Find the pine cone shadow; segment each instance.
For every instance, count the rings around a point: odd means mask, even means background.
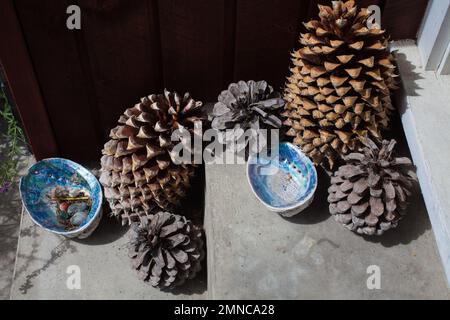
[[[431,229],[431,225],[420,189],[418,184],[414,191],[414,195],[412,197],[411,202],[407,210],[405,217],[399,222],[399,226],[397,228],[388,231],[380,237],[375,237],[363,236],[364,239],[370,242],[378,243],[386,247],[392,247],[401,244],[408,244],[422,236],[427,231]]]
[[[386,247],[391,247],[400,244],[408,244],[417,239],[427,231],[431,229],[431,225],[419,184],[416,183],[405,217],[399,222],[399,226],[396,228],[388,231],[380,237],[363,236],[364,239],[368,241],[381,244]],[[384,139],[393,139],[397,140],[397,155],[412,158],[408,145],[408,144],[400,117],[400,114],[394,113],[391,118],[391,129],[383,133]],[[419,75],[416,79],[420,79]],[[399,103],[397,100],[397,106]]]
[[[397,64],[397,69],[402,71],[402,80],[400,84],[401,88],[400,92],[403,91],[409,96],[420,96],[416,91],[422,88],[415,81],[419,80],[424,78],[414,71],[417,67],[408,60],[406,55],[402,53],[396,53],[395,56]]]
[[[287,218],[283,217],[287,221],[297,224],[302,224],[306,225],[317,224],[330,218],[330,213],[329,213],[327,197],[328,197],[328,188],[330,185],[330,177],[324,169],[320,167],[317,168],[318,178],[318,185],[313,202],[309,207],[297,215],[291,218]]]
[[[118,220],[109,217],[109,209],[107,203],[103,207],[103,216],[98,227],[92,234],[92,235],[85,239],[78,239],[76,238],[71,240],[79,243],[87,245],[102,245],[114,242],[115,241],[123,236],[128,232],[129,226],[122,226]]]
[[[182,201],[180,208],[176,209],[175,213],[186,216],[189,219],[196,225],[203,228],[204,223],[205,195],[205,187],[206,183],[205,170],[205,166],[202,165],[197,168],[195,177],[191,180],[191,187],[186,197]],[[202,269],[197,273],[194,279],[187,280],[185,283],[178,287],[171,289],[161,289],[162,291],[170,293],[174,295],[184,295],[203,294],[207,289],[207,247],[206,238],[204,235],[203,237],[205,256],[201,264]]]
[[[202,262],[202,269],[196,275],[194,279],[188,280],[180,286],[172,289],[160,289],[164,292],[168,292],[176,296],[179,295],[185,295],[202,294],[206,292],[207,288],[207,262],[206,255]]]
[[[199,226],[203,226],[204,222],[205,195],[206,178],[205,177],[205,165],[201,165],[197,167],[195,176],[191,179],[191,186],[185,198],[182,199],[180,207],[176,208],[174,211],[175,214],[183,215],[192,221],[195,225]]]

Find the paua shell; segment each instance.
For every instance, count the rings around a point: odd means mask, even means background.
[[[299,213],[309,206],[313,200],[318,181],[317,176],[317,172],[313,164],[309,158],[303,154],[299,148],[290,143],[281,143],[279,146],[278,154],[268,156],[266,151],[256,155],[250,155],[247,166],[247,176],[253,192],[260,201],[270,210],[278,213],[286,217],[291,217]]]
[[[21,179],[20,184],[20,190],[22,201],[33,222],[45,229],[51,232],[71,238],[86,238],[93,232],[100,222],[102,215],[101,209],[103,198],[101,187],[95,176],[82,166],[69,160],[58,158],[49,158],[36,163],[29,169],[28,174]],[[64,226],[59,223],[54,210],[48,200],[48,196],[52,189],[58,186],[64,188],[86,190],[90,196],[92,202],[91,209],[86,218],[75,230],[66,231]]]

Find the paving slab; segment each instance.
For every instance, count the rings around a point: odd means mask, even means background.
[[[16,186],[14,185],[8,193],[0,194],[0,300],[9,299],[15,261],[19,231],[21,211],[21,200]]]
[[[19,233],[22,205],[19,192],[18,179],[16,179],[7,193],[0,193],[0,300],[9,299],[12,282]],[[18,176],[23,175],[27,170],[35,161],[34,156],[32,156],[25,146],[21,146],[18,168]],[[2,139],[5,128],[0,123],[0,163],[5,152],[6,144]]]
[[[245,165],[206,165],[206,192],[205,225],[208,243],[208,296],[213,299],[450,299],[449,292],[424,204],[419,191],[410,208],[408,215],[398,228],[379,238],[364,238],[354,234],[335,222],[328,212],[326,197],[329,183],[327,175],[319,169],[319,186],[313,205],[300,215],[288,220],[267,210],[254,196],[247,181]],[[368,266],[378,266],[381,273],[381,290],[368,290]]]
[[[148,285],[139,280],[131,268],[126,248],[128,237],[128,228],[121,227],[114,219],[103,217],[100,225],[90,238],[82,240],[70,240],[43,230],[32,222],[28,214],[24,211],[22,218],[20,236],[13,285],[11,291],[11,299],[59,299],[63,300],[78,299],[144,299],[148,300],[173,299],[204,299],[206,295],[206,271],[202,271],[197,278],[189,281],[182,287],[172,292],[163,292]],[[67,283],[74,271],[69,266],[79,267],[81,283],[81,289],[73,289],[73,285],[68,287]]]

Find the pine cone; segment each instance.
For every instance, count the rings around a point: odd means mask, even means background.
[[[372,235],[381,235],[386,231],[397,226],[405,213],[408,198],[412,194],[413,182],[417,181],[411,160],[407,158],[397,158],[392,155],[396,140],[383,141],[380,148],[368,138],[361,153],[352,153],[344,157],[348,164],[340,167],[332,176],[328,199],[330,212],[338,222],[342,223],[346,228],[359,234]]]
[[[233,134],[227,136],[227,140],[231,139],[234,141],[226,141],[231,142],[237,141],[242,133],[249,128],[254,129],[256,133],[261,128],[279,128],[283,125],[279,115],[279,110],[283,107],[284,102],[279,93],[274,91],[272,87],[265,81],[256,82],[251,80],[247,82],[241,81],[229,85],[228,89],[222,92],[218,97],[218,101],[214,106],[212,113],[212,120],[211,127],[216,130],[221,131],[230,130]],[[243,146],[244,147],[248,143],[248,139]]]
[[[101,161],[102,172],[100,180],[105,190],[105,197],[109,202],[113,215],[119,217],[124,225],[139,220],[139,216],[145,216],[154,212],[158,207],[167,210],[179,204],[190,184],[190,179],[194,174],[195,166],[191,164],[176,165],[175,155],[171,152],[174,146],[171,141],[171,136],[175,129],[187,130],[192,134],[195,122],[204,120],[201,114],[202,102],[197,102],[187,93],[182,97],[176,93],[171,93],[165,90],[164,95],[152,95],[142,98],[140,103],[126,110],[119,120],[119,125],[110,131],[111,140],[105,144]]]
[[[129,255],[132,261],[133,268],[137,269],[139,278],[149,283],[154,287],[165,288],[169,289],[182,284],[187,279],[192,279],[201,268],[201,261],[204,256],[203,244],[201,231],[183,216],[173,214],[166,212],[159,212],[152,216],[141,218],[141,223],[133,223],[130,232]]]
[[[383,30],[376,28],[368,29],[366,25],[369,15],[368,9],[357,10],[354,1],[333,1],[333,7],[319,5],[321,21],[313,20],[305,24],[308,32],[301,35],[300,42],[303,47],[293,53],[291,74],[285,89],[286,106],[283,115],[286,119],[284,124],[291,129],[286,134],[294,138],[293,142],[301,148],[317,164],[324,164],[333,168],[337,160],[361,146],[361,141],[368,137],[380,142],[381,138],[380,130],[388,127],[390,114],[393,109],[390,96],[390,89],[396,89],[393,58],[388,49],[388,38]]]

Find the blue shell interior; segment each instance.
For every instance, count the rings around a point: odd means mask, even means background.
[[[71,231],[72,232],[80,229],[88,223],[94,216],[101,204],[101,188],[97,179],[87,170],[81,166],[71,161],[57,158],[43,160],[37,163],[30,168],[28,174],[21,179],[20,188],[23,202],[27,210],[36,222],[45,228],[62,233],[66,232],[65,227],[58,223],[54,211],[49,204],[46,198],[50,191],[57,186],[74,188],[87,190],[92,198],[92,206],[88,216],[82,224],[76,229]]]
[[[250,183],[254,191],[263,202],[272,207],[282,209],[289,208],[301,203],[307,199],[310,194],[314,192],[317,184],[317,174],[311,161],[298,149],[292,145],[285,143],[279,144],[279,151],[278,155],[267,155],[267,151],[249,158],[248,173]]]

